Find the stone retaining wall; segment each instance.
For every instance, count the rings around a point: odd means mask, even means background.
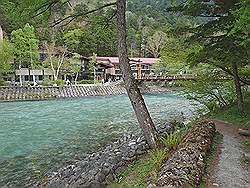
[[[76,98],[90,96],[100,96],[117,95],[126,94],[126,92],[125,88],[121,85],[110,85],[106,86],[100,85],[101,86],[94,85],[90,86],[86,85],[87,86],[81,85],[82,86],[78,85],[74,86],[39,86],[33,87],[29,86],[19,87],[10,87],[0,86],[0,101],[6,101],[29,100],[42,100],[46,99],[67,98]],[[142,93],[157,93],[170,91],[168,89],[154,86],[155,87],[145,87],[147,88],[141,87],[140,89]]]
[[[202,176],[204,172],[205,164],[205,159],[210,149],[213,138],[215,131],[215,124],[212,122],[204,121],[195,125],[192,129],[186,136],[179,146],[177,150],[167,161],[161,168],[160,172],[159,177],[155,185],[151,185],[148,187],[152,188],[171,187],[197,187],[200,183]]]
[[[126,92],[124,88],[120,86],[108,85],[110,86],[61,86],[41,87],[43,86],[35,87],[4,87],[0,87],[0,101],[5,101],[26,100],[40,100],[44,99],[61,98],[75,98],[89,96],[97,96],[114,95],[118,95],[125,94]]]

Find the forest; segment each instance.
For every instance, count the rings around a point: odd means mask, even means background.
[[[127,26],[127,45],[129,57],[150,57],[161,58],[160,62],[155,65],[156,72],[171,73],[189,72],[197,75],[197,80],[195,84],[187,82],[182,84],[186,85],[186,92],[189,96],[207,104],[210,109],[229,105],[237,97],[239,109],[243,114],[243,95],[244,91],[249,85],[249,31],[249,4],[248,0],[240,1],[186,1],[172,1],[128,0],[126,12]],[[24,67],[49,67],[53,66],[56,72],[60,71],[60,67],[70,68],[75,75],[80,69],[68,61],[62,62],[63,57],[70,53],[71,60],[80,56],[90,57],[94,55],[103,56],[117,56],[117,24],[115,19],[117,11],[112,1],[105,1],[98,0],[92,1],[40,0],[35,2],[27,0],[20,1],[10,0],[2,0],[0,7],[0,21],[4,37],[1,54],[1,76],[17,68]],[[49,52],[50,61],[40,62],[39,53],[45,50]],[[9,63],[11,59],[15,59],[14,64]],[[55,53],[60,54],[56,58]],[[58,76],[54,74],[55,80]]]

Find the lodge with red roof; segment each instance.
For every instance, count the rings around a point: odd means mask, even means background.
[[[121,79],[122,75],[121,71],[119,67],[119,58],[117,57],[96,57],[97,64],[96,69],[96,78],[97,80],[104,79],[105,81],[109,80],[116,81]],[[140,79],[143,77],[146,77],[153,73],[153,64],[160,60],[157,58],[130,58],[130,62],[131,70],[135,78]]]

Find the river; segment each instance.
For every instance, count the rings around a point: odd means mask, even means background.
[[[94,97],[89,97],[77,99],[70,99],[39,101],[9,102],[0,103],[0,187],[5,185],[14,186],[23,185],[27,182],[43,178],[45,173],[51,170],[59,167],[71,160],[80,159],[84,153],[93,151],[111,141],[128,132],[138,131],[138,125],[127,95],[120,96]],[[144,97],[154,122],[158,125],[166,121],[169,121],[175,117],[183,113],[185,117],[192,117],[200,106],[196,103],[188,100],[174,93],[168,93],[166,94],[150,94],[144,95]]]

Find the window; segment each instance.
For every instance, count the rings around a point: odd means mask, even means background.
[[[29,76],[27,75],[25,75],[24,78],[25,81],[29,81]]]
[[[131,70],[136,70],[136,65],[131,65]]]
[[[120,69],[119,66],[119,65],[114,65],[114,67],[117,71],[118,70]]]
[[[149,69],[149,65],[142,65],[142,69],[144,69],[148,70]]]

